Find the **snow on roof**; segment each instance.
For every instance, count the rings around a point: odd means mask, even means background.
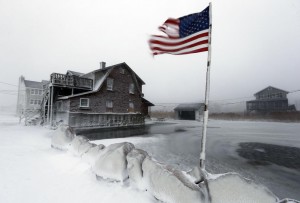
[[[183,104],[179,104],[174,110],[198,110],[202,108],[203,108],[204,104],[202,103],[181,103]]]

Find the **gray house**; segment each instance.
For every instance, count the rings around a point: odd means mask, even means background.
[[[175,113],[175,119],[182,120],[196,120],[200,121],[203,115],[204,105],[203,103],[183,103],[185,104],[180,104],[174,109]]]
[[[290,105],[289,107],[287,95],[290,92],[283,90],[270,86],[268,86],[262,90],[254,94],[254,95],[256,99],[255,100],[247,101],[246,104],[247,110],[248,112],[252,112],[252,111],[261,113],[278,112],[282,112],[291,111],[295,110],[295,105]]]
[[[154,105],[145,99],[142,91],[142,87],[145,83],[126,63],[122,63],[107,67],[105,66],[105,62],[100,62],[100,68],[88,73],[80,73],[72,71],[68,71],[64,74],[55,73],[51,74],[49,86],[45,90],[45,94],[42,103],[42,116],[43,122],[51,125],[55,123],[62,122],[72,127],[77,128],[104,127],[109,126],[118,126],[137,125],[144,124],[144,119],[148,114],[148,108]]]

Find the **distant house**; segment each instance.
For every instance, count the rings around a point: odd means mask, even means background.
[[[289,92],[270,86],[268,86],[262,90],[254,94],[254,95],[256,99],[251,101],[247,101],[246,104],[247,109],[248,113],[253,111],[262,113],[275,112],[283,112],[291,110],[295,110],[295,106],[293,105],[289,106],[288,104],[288,100],[287,95]]]
[[[45,96],[42,102],[42,107],[43,122],[51,124],[59,122],[62,122],[76,128],[97,127],[115,126],[138,125],[144,123],[144,119],[148,114],[148,108],[154,105],[145,99],[142,91],[142,87],[145,83],[126,63],[122,63],[107,67],[105,66],[105,62],[100,62],[100,69],[87,73],[80,73],[68,70],[66,74],[52,73],[50,79],[50,83],[46,90]]]
[[[203,116],[204,104],[202,103],[183,103],[185,104],[180,104],[174,109],[175,113],[175,119],[182,120],[201,120],[202,114]]]
[[[43,100],[44,86],[49,82],[44,80],[40,82],[27,80],[22,76],[20,76],[19,80],[18,89],[17,108],[16,112],[18,116],[30,117],[35,115],[39,115],[39,113],[41,108],[42,98]]]

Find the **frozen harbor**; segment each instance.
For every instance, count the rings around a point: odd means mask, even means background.
[[[51,131],[42,127],[18,125],[18,118],[10,116],[0,116],[0,157],[2,161],[0,171],[0,202],[100,202],[157,202],[152,196],[145,192],[138,191],[124,183],[110,183],[96,180],[95,176],[90,170],[90,166],[71,154],[55,150],[50,147],[51,139],[50,135]],[[298,189],[300,185],[300,175],[297,157],[300,154],[294,154],[294,150],[300,148],[299,138],[300,124],[257,122],[243,122],[210,120],[208,131],[208,146],[207,171],[215,173],[221,173],[234,171],[265,185],[281,198],[287,197],[299,199]],[[94,142],[106,145],[126,141],[132,142],[138,148],[142,148],[159,161],[165,162],[183,170],[189,170],[199,162],[201,122],[176,121],[159,125],[152,125],[146,128],[142,135],[123,138],[96,140]],[[286,160],[292,163],[288,165],[281,165],[281,162],[277,163],[275,158],[270,156],[274,153],[279,160],[284,159],[280,154],[284,154],[279,150],[285,150]],[[265,159],[255,161],[257,153],[261,153]],[[283,148],[278,146],[293,147],[291,148]],[[263,145],[259,143],[271,144],[273,145]],[[118,132],[118,137],[122,134]],[[239,143],[247,143],[242,145]]]

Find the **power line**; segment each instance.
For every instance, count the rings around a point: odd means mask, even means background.
[[[0,83],[12,86],[16,86],[17,88],[17,85],[7,83],[3,82],[0,82]]]

